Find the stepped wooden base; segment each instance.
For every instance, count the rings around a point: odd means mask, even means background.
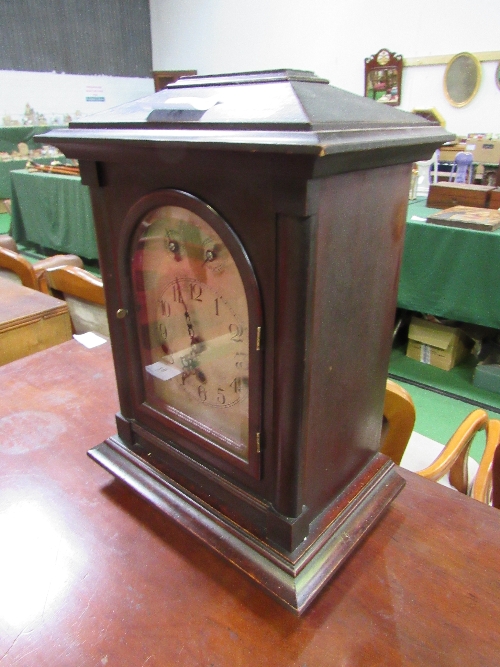
[[[343,510],[336,513],[334,505],[328,508],[328,513],[335,517],[327,527],[311,524],[310,536],[292,553],[286,553],[252,535],[183,489],[131,451],[115,436],[89,451],[89,456],[112,474],[130,487],[241,570],[281,603],[297,614],[302,614],[324,585],[374,525],[383,511],[404,486],[404,481],[397,473],[394,465],[388,461]]]

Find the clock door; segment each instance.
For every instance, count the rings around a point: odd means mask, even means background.
[[[260,473],[261,354],[259,347],[261,326],[257,284],[251,265],[239,241],[229,226],[213,209],[194,197],[177,191],[161,191],[143,199],[140,204],[130,257],[130,265],[141,373],[141,389],[138,410],[144,416],[169,430],[169,437],[195,451],[198,456],[205,453],[243,469],[257,477]]]

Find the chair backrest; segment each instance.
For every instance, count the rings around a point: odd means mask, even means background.
[[[102,280],[88,271],[75,266],[65,266],[48,269],[45,273],[46,281],[53,294],[66,301],[70,315],[74,332],[78,334],[92,331],[109,337],[109,329],[105,305],[105,298]]]
[[[438,182],[438,160],[439,152],[437,149],[431,159],[414,163],[417,165],[418,172],[415,191],[415,196],[427,196],[428,194],[431,182],[434,184]],[[431,171],[431,166],[432,168],[432,174]]]
[[[494,504],[500,499],[493,498],[493,469],[494,459],[498,450],[500,451],[498,446],[500,439],[500,420],[490,419],[487,426],[487,435],[486,444],[479,466],[477,473],[473,482],[470,494],[472,498],[484,503],[489,504],[492,500],[495,507],[499,506]]]
[[[455,158],[449,180],[458,183],[470,183],[472,178],[472,169],[473,157],[472,153],[461,151],[455,157]]]
[[[488,415],[483,409],[478,409],[471,412],[463,421],[444,447],[440,454],[427,468],[417,471],[419,475],[436,482],[448,473],[451,486],[466,495],[469,491],[468,466],[468,459],[471,444],[477,433],[484,429],[489,433],[489,424]]]
[[[19,282],[26,287],[37,290],[39,289],[37,275],[31,263],[19,254],[8,248],[0,246],[0,275],[5,278]]]
[[[3,247],[8,249],[14,252],[18,253],[18,249],[17,244],[13,237],[8,234],[0,234],[0,247]]]
[[[437,482],[447,475],[449,484],[457,490],[481,502],[500,507],[500,420],[489,419],[486,410],[478,409],[471,412],[464,420],[437,456],[434,451],[434,461],[424,469],[417,470],[418,475]],[[391,458],[395,463],[400,464],[411,435],[415,421],[415,407],[408,392],[392,380],[387,380],[380,452]],[[486,445],[472,483],[469,479],[469,454],[472,441],[481,430],[486,430]]]
[[[500,508],[500,447],[497,447],[494,454],[493,458],[492,469],[492,505],[497,508]]]
[[[393,381],[389,379],[387,381],[383,415],[382,438],[381,453],[386,455],[399,465],[400,463],[414,427],[416,416],[415,406],[409,393],[402,387]]]

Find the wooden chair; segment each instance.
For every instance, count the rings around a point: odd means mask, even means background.
[[[38,261],[32,264],[18,252],[17,244],[11,236],[5,234],[0,236],[0,275],[5,278],[9,279],[22,284],[27,287],[46,293],[50,293],[45,280],[45,271],[49,268],[56,266],[71,265],[83,268],[83,261],[76,255],[71,254],[61,255],[55,255]]]
[[[416,414],[414,403],[409,393],[404,388],[388,378],[386,386],[386,392],[384,406],[382,433],[382,452],[399,465],[401,461],[415,424]]]
[[[8,234],[0,234],[0,247],[3,247],[15,252],[18,252],[18,248],[15,240]]]
[[[437,457],[429,466],[416,472],[421,476],[437,482],[447,475],[451,486],[459,491],[487,504],[490,502],[492,493],[492,475],[493,461],[500,439],[500,421],[490,419],[484,410],[479,409],[471,412],[464,420]],[[408,392],[392,380],[388,380],[385,397],[381,452],[390,457],[395,463],[400,464],[409,441],[415,421],[415,406]],[[476,474],[472,483],[469,482],[469,451],[474,437],[482,430],[486,430],[486,445]]]
[[[67,266],[63,267],[51,268],[46,271],[46,280],[49,288],[54,296],[64,299],[68,305],[74,333],[80,334],[90,331],[109,337],[109,329],[105,305],[105,298],[102,280],[88,271],[74,266]]]
[[[492,487],[491,491],[492,495],[492,506],[500,509],[500,447],[497,447],[493,456],[492,467]]]

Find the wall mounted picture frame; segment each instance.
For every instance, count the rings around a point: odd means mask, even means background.
[[[444,93],[447,100],[453,107],[463,107],[470,103],[477,93],[481,82],[482,74],[481,64],[478,58],[474,54],[466,52],[461,52],[451,58],[446,67],[444,78]]]
[[[496,84],[500,91],[500,62],[499,62],[496,69],[495,76],[495,80]]]
[[[368,97],[378,102],[394,106],[398,106],[401,101],[401,92],[403,59],[401,55],[391,52],[387,49],[381,49],[377,54],[365,59],[365,97]]]

